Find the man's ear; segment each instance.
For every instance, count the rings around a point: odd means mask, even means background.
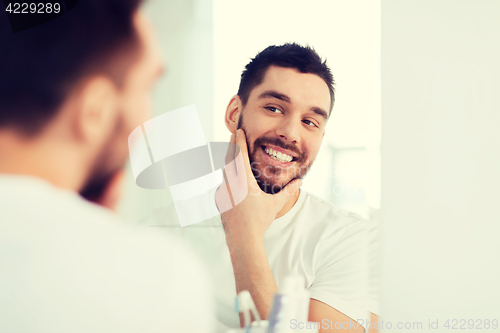
[[[242,106],[242,102],[240,97],[238,95],[234,95],[236,96],[233,96],[228,105],[226,111],[225,118],[225,122],[226,126],[231,133],[235,133],[237,131],[238,127],[238,122],[241,115]]]
[[[83,84],[78,95],[78,102],[74,119],[74,123],[75,132],[78,138],[86,142],[94,141],[103,141],[108,137],[116,118],[118,109],[119,97],[118,91],[115,85],[109,78],[102,76],[97,76],[90,79]]]

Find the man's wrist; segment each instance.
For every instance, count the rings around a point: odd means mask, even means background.
[[[263,235],[248,233],[242,233],[241,230],[236,230],[232,231],[226,229],[226,243],[230,252],[234,252],[253,253],[254,251],[264,247],[264,239]]]

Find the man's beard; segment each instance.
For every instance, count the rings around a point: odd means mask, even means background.
[[[99,202],[113,178],[123,167],[126,161],[126,153],[122,154],[119,148],[121,143],[120,140],[123,124],[123,118],[119,117],[115,129],[108,140],[106,142],[98,155],[83,187],[79,192],[81,196],[90,201],[95,202]]]
[[[278,193],[287,185],[295,179],[301,179],[306,175],[313,162],[307,163],[307,153],[299,150],[295,145],[285,143],[280,139],[275,137],[271,138],[263,136],[258,138],[254,141],[253,146],[251,145],[247,135],[247,148],[249,149],[249,158],[252,171],[257,183],[262,191],[269,194],[274,194]],[[299,156],[293,162],[297,167],[292,170],[287,171],[294,171],[294,174],[279,183],[276,176],[286,173],[287,169],[271,165],[264,165],[264,170],[259,169],[261,163],[256,161],[256,156],[262,148],[261,147],[270,144],[295,153]],[[241,128],[245,130],[241,114],[238,123],[238,129]],[[250,151],[250,147],[254,148]]]
[[[103,165],[99,165],[95,171],[93,171],[86,183],[80,192],[80,195],[86,199],[93,202],[99,202],[103,196],[111,181],[116,174],[122,168],[106,169]]]

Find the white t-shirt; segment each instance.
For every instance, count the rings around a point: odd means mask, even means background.
[[[355,214],[341,210],[330,204],[306,192],[301,190],[298,200],[289,212],[274,221],[266,232],[264,241],[267,257],[276,283],[279,289],[283,286],[284,279],[288,275],[296,274],[304,276],[311,298],[324,302],[353,319],[366,321],[368,316],[367,237],[366,220]],[[232,266],[221,223],[220,216],[191,226],[180,228],[178,223],[174,225],[176,210],[172,207],[160,208],[150,217],[140,222],[180,236],[191,244],[207,262],[215,282],[215,292],[218,321],[220,325],[218,331],[223,332],[224,327],[239,327],[239,318],[234,309],[236,291]]]
[[[124,332],[212,332],[214,327],[212,290],[208,272],[193,251],[171,237],[154,232],[149,228],[134,228],[126,226],[110,211],[85,201],[73,192],[57,188],[43,180],[24,176],[0,175],[0,332],[101,333]]]

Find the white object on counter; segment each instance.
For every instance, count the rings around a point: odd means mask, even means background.
[[[245,328],[237,329],[230,329],[225,333],[306,333],[318,333],[317,325],[304,325],[304,327],[315,327],[309,329],[292,328],[292,319],[296,323],[307,323],[310,299],[308,291],[304,288],[305,280],[302,276],[295,275],[286,277],[284,283],[283,290],[275,294],[272,307],[269,316],[269,321],[261,319],[249,292],[245,290],[239,293],[237,298],[238,304],[238,312],[243,313]],[[250,323],[251,319],[251,312],[256,320]]]
[[[268,333],[287,333],[298,332],[298,330],[291,327],[291,321],[306,323],[308,319],[309,305],[310,301],[309,292],[304,288],[305,282],[304,277],[297,275],[287,276],[284,281],[283,289],[275,295],[273,304],[269,318],[269,326]]]

